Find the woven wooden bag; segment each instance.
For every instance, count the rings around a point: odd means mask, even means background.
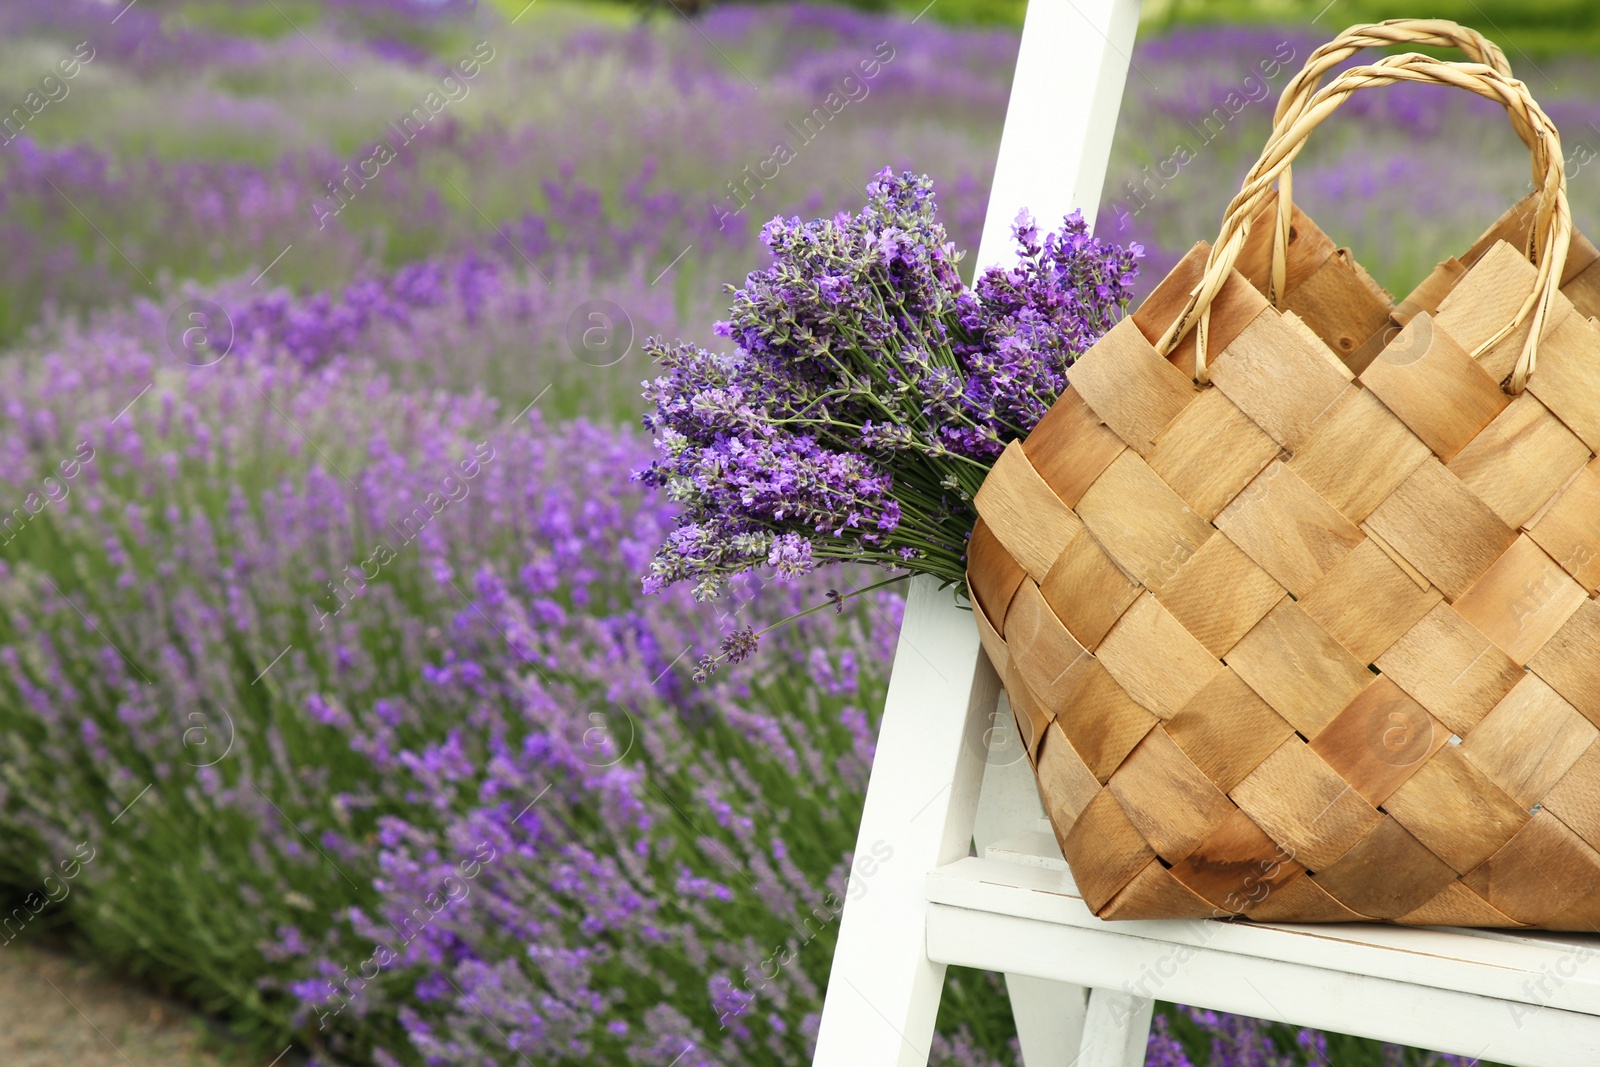
[[[1144,304],[1075,363],[1068,390],[1025,442],[1010,444],[981,488],[967,580],[985,649],[1002,678],[1055,833],[1085,902],[1104,919],[1242,916],[1265,921],[1357,921],[1571,930],[1600,928],[1600,542],[1600,280],[1600,252],[1571,228],[1558,132],[1490,44],[1450,23],[1358,27],[1320,51],[1285,92],[1270,141],[1227,211],[1216,245],[1198,244]],[[1535,193],[1397,304],[1291,203],[1290,165],[1310,132],[1357,89],[1405,81],[1457,86],[1503,103],[1533,156]],[[1360,46],[1402,40],[1459,45],[1478,63],[1452,63],[1408,53],[1349,70],[1318,91],[1320,76]]]

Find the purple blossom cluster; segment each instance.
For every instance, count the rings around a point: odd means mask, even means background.
[[[232,35],[170,24],[151,4],[133,8],[112,19],[98,0],[14,0],[0,7],[0,34],[9,39],[48,36],[75,41],[91,39],[95,49],[119,62],[144,71],[155,72],[188,63],[200,54],[217,63],[248,61],[257,53],[254,43]]]
[[[543,279],[518,259],[493,254],[493,248],[411,262],[393,271],[364,273],[342,287],[298,296],[285,287],[252,284],[244,278],[214,285],[183,284],[157,298],[93,313],[89,331],[168,338],[172,357],[202,363],[225,352],[228,361],[268,359],[288,362],[309,371],[335,365],[380,363],[386,377],[407,390],[446,389],[462,393],[484,391],[516,410],[538,396],[547,408],[615,423],[631,419],[638,395],[627,379],[645,371],[643,353],[629,343],[634,333],[671,328],[685,319],[671,293],[648,286],[649,277],[634,269],[608,276],[588,273],[574,264]],[[569,324],[598,301],[617,318],[608,348],[593,353],[573,341]],[[203,337],[209,350],[191,353],[170,324],[201,300],[216,306]],[[83,333],[83,328],[64,322],[51,335],[65,340]]]
[[[653,560],[644,585],[648,592],[690,580],[702,600],[715,596],[726,577],[766,565],[785,578],[799,577],[825,561],[855,561],[921,571],[959,582],[977,486],[1006,443],[1026,435],[1063,390],[1071,361],[1112,325],[1124,310],[1142,248],[1113,246],[1091,237],[1077,214],[1044,239],[1024,211],[1014,229],[1022,259],[1016,267],[990,269],[969,289],[958,274],[960,257],[938,218],[931,179],[885,169],[867,186],[868,202],[860,212],[811,221],[775,219],[761,233],[774,262],[734,290],[730,319],[715,328],[737,346],[731,354],[712,353],[691,344],[653,341],[646,348],[667,373],[647,383],[645,427],[653,433],[659,457],[637,476],[684,506],[682,519]]]
[[[154,74],[192,65],[201,57],[210,64],[247,63],[260,57],[263,42],[221,30],[216,12],[190,8],[187,18],[172,16],[171,9],[146,3],[107,11],[101,0],[12,0],[0,10],[0,29],[8,38],[47,36],[89,38],[123,65]],[[436,37],[466,21],[477,6],[477,0],[320,0],[321,15],[344,29],[346,36],[393,60],[416,63],[427,59]],[[297,19],[304,20],[309,5],[296,9]]]
[[[963,403],[979,413],[984,424],[1032,429],[1067,385],[1066,371],[1075,357],[1092,346],[1125,310],[1145,250],[1135,242],[1124,247],[1091,236],[1079,212],[1066,218],[1062,230],[1041,239],[1034,221],[1024,211],[1012,229],[1020,250],[1018,264],[1008,269],[991,269],[979,278],[975,290],[983,311],[981,325],[988,344],[973,353]],[[990,437],[979,455],[997,456],[1001,443]]]
[[[1372,1042],[1218,1012],[1188,1007],[1176,1007],[1155,1017],[1146,1057],[1147,1067],[1302,1067],[1359,1062],[1366,1067],[1473,1067],[1478,1061],[1467,1057],[1416,1050],[1388,1043]]]

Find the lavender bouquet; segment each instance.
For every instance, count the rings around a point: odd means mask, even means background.
[[[970,289],[959,277],[957,253],[939,221],[930,179],[884,169],[869,185],[863,211],[812,221],[774,219],[761,232],[774,264],[749,275],[717,332],[735,343],[731,354],[652,339],[645,348],[666,372],[645,386],[658,459],[635,475],[682,505],[677,527],[654,556],[644,583],[648,592],[691,580],[700,599],[715,597],[730,576],[770,566],[780,578],[796,578],[828,560],[870,563],[957,583],[963,579],[966,542],[977,517],[972,498],[1007,442],[1027,435],[1065,388],[1069,365],[1123,315],[1143,248],[1097,241],[1076,212],[1044,239],[1025,210],[1013,225],[1021,260],[1011,269],[990,269]],[[736,660],[753,648],[752,635],[740,632],[723,651]]]

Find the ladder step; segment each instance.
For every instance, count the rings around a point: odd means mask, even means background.
[[[1019,864],[1025,866],[1054,871],[1067,871],[1067,866],[1055,839],[1045,820],[1046,828],[1025,831],[992,844],[985,851],[986,858]]]

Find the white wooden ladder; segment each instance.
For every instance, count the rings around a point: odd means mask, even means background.
[[[1094,918],[1078,895],[1048,826],[995,672],[983,654],[972,617],[929,578],[912,581],[857,844],[859,886],[846,902],[819,1032],[814,1067],[925,1067],[947,965],[1003,971],[1027,1067],[1130,1067],[1143,1063],[1155,998],[1265,1019],[1366,1036],[1524,1067],[1593,1067],[1600,1062],[1600,936],[1405,928],[1379,925],[1279,925],[1207,921],[1105,922]],[[1093,224],[1134,41],[1141,0],[1035,0],[1027,15],[978,262],[979,267],[1010,257],[1010,225],[1018,208],[1028,206],[1045,231],[1075,207]]]

